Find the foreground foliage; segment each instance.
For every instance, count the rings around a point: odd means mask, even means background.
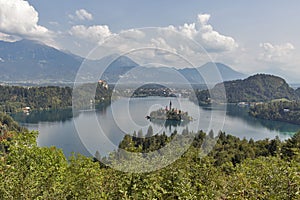
[[[185,154],[171,165],[151,173],[126,173],[115,170],[100,164],[97,160],[78,155],[73,156],[67,160],[60,149],[53,147],[38,147],[35,142],[38,132],[20,131],[9,129],[8,132],[11,136],[10,140],[4,139],[0,142],[8,147],[0,156],[0,199],[299,199],[300,193],[300,132],[284,143],[277,139],[260,141],[244,140],[222,133],[214,149],[207,157],[199,158],[200,148],[205,137],[213,138],[213,132],[208,135],[199,131],[193,144]],[[121,143],[120,147],[129,151],[138,152],[148,152],[159,148],[169,142],[175,136],[155,135],[149,130],[148,134],[149,138],[140,138],[127,135]],[[182,135],[192,134],[186,132]]]

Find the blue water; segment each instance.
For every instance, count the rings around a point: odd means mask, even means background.
[[[149,126],[151,125],[155,133],[163,133],[170,134],[175,130],[180,133],[185,129],[196,132],[202,130],[207,132],[212,129],[216,134],[220,130],[240,138],[252,138],[256,140],[268,138],[272,139],[277,136],[283,140],[288,138],[300,129],[300,126],[282,122],[278,122],[253,118],[247,114],[247,109],[233,105],[227,105],[215,107],[200,107],[186,99],[153,97],[141,98],[122,99],[115,101],[110,105],[101,108],[97,110],[83,111],[77,113],[73,116],[71,110],[33,112],[28,116],[21,114],[13,116],[17,121],[32,130],[39,130],[39,135],[37,140],[38,146],[55,146],[63,149],[66,156],[70,156],[72,152],[79,153],[89,156],[93,155],[98,150],[102,156],[116,149],[124,134],[142,130],[145,135]],[[188,124],[182,123],[175,126],[164,123],[154,123],[146,119],[145,116],[150,114],[151,111],[156,110],[169,104],[171,99],[173,107],[186,111],[192,116],[194,120]]]

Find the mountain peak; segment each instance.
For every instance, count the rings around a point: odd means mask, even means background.
[[[216,70],[219,71],[222,81],[227,81],[232,80],[245,78],[246,76],[247,75],[241,73],[234,70],[230,67],[222,63],[219,63],[209,62],[196,69],[194,68],[187,68],[179,70],[182,75],[188,80],[192,83],[205,83],[204,79],[207,80],[211,80],[214,84],[216,80],[220,82],[216,77]],[[216,67],[217,69],[214,68]]]
[[[82,63],[83,58],[73,55],[46,45],[38,41],[25,39],[15,42],[1,42],[0,49],[0,56],[1,54],[0,65],[2,71],[0,78],[1,81],[20,81],[24,82],[28,81],[33,82],[58,82],[65,81],[70,82],[74,81],[77,72]],[[208,63],[197,69],[195,68],[187,68],[179,70],[174,68],[156,67],[140,67],[138,63],[134,62],[130,57],[113,54],[98,60],[87,60],[86,65],[92,70],[87,75],[86,79],[96,76],[96,72],[102,69],[105,70],[103,77],[106,81],[112,83],[116,82],[125,74],[129,75],[131,70],[138,66],[142,69],[135,69],[134,72],[140,73],[140,76],[136,76],[139,81],[143,82],[147,76],[149,81],[160,80],[174,83],[173,76],[178,72],[184,76],[188,82],[192,83],[201,84],[205,83],[202,77],[202,75],[215,77],[215,70],[210,66],[216,65],[224,81],[225,80],[232,80],[244,77],[244,75],[231,69],[231,68],[221,63]]]
[[[16,45],[32,46],[37,45],[51,48],[53,47],[48,46],[42,42],[37,40],[23,39],[21,40],[20,40],[12,42],[5,42],[8,43]]]

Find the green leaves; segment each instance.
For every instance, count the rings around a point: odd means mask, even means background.
[[[107,161],[115,162],[114,158],[118,158],[117,163],[121,169],[140,172],[140,166],[147,166],[153,163],[157,166],[161,166],[155,171],[147,173],[127,173],[99,165],[99,161],[80,155],[73,155],[67,160],[62,151],[54,147],[37,147],[36,142],[37,132],[31,132],[25,131],[21,133],[13,131],[7,131],[11,136],[10,140],[2,139],[1,144],[7,146],[9,150],[0,156],[0,199],[129,199],[298,199],[300,194],[300,132],[285,142],[275,139],[271,140],[253,141],[242,140],[224,133],[220,133],[219,140],[210,154],[204,157],[199,156],[201,146],[206,134],[199,131],[193,144],[179,159],[169,165],[165,166],[168,160],[164,157],[158,159],[150,158],[145,160],[139,159],[143,154],[136,153],[129,157],[117,151],[106,158]],[[147,152],[158,149],[167,144],[175,137],[186,137],[175,133],[173,136],[159,135],[141,139],[127,135],[119,146],[133,152]],[[182,148],[179,142],[175,147],[175,151]],[[127,165],[126,159],[130,161],[132,165]],[[175,152],[165,151],[166,155]],[[102,159],[98,152],[98,159]]]
[[[62,178],[65,172],[65,168],[67,163],[62,151],[55,148],[41,148],[34,145],[32,146],[22,143],[15,143],[15,145],[10,147],[10,153],[4,157],[6,163],[4,165],[2,169],[3,171],[2,178],[6,181],[1,183],[0,190],[1,198],[6,199],[12,197],[15,199],[35,199],[39,197],[43,197],[43,199],[51,197],[59,197],[61,192],[63,189]]]
[[[295,163],[292,164],[284,161],[279,158],[275,157],[261,157],[254,160],[247,160],[243,163],[237,167],[236,172],[230,177],[228,177],[228,182],[231,184],[226,193],[226,196],[232,196],[239,197],[245,199],[297,199],[299,191],[299,169],[300,165]]]

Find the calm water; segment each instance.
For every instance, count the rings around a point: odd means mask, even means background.
[[[242,108],[234,105],[227,105],[226,112],[222,106],[216,107],[200,107],[185,99],[165,98],[157,97],[141,98],[121,99],[114,102],[110,105],[97,110],[83,111],[76,113],[73,117],[72,110],[33,112],[28,116],[21,114],[13,116],[16,120],[31,130],[38,130],[40,134],[37,140],[39,146],[55,146],[63,149],[64,153],[68,156],[73,152],[77,152],[88,156],[93,155],[97,150],[103,155],[114,150],[122,139],[125,133],[131,133],[141,130],[146,133],[150,124],[153,128],[155,133],[160,133],[164,132],[170,135],[175,129],[180,133],[187,128],[191,131],[203,130],[207,132],[212,129],[216,134],[220,130],[224,131],[229,134],[248,139],[252,138],[256,140],[268,138],[272,139],[278,135],[281,139],[286,139],[300,129],[300,126],[287,123],[256,119],[248,115],[246,108]],[[170,99],[172,102],[172,107],[187,111],[194,120],[188,123],[170,124],[161,121],[157,122],[151,122],[144,117],[152,111],[169,105]]]

